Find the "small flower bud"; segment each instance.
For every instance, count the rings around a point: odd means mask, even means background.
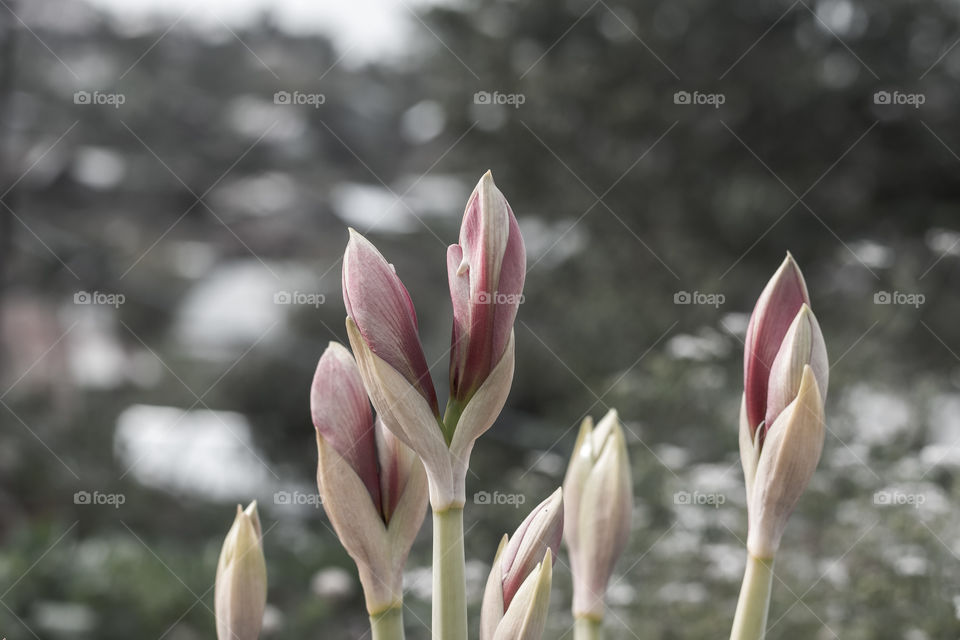
[[[481,613],[481,640],[512,640],[522,638],[533,640],[539,638],[542,633],[548,608],[552,563],[556,557],[563,530],[563,489],[558,489],[528,515],[512,537],[504,536],[498,549],[485,589]]]
[[[266,601],[267,587],[266,569],[261,537],[261,528],[255,501],[244,510],[238,505],[235,520],[224,542],[219,559],[215,584],[215,608],[218,640],[256,640],[260,633]]]
[[[573,612],[575,616],[603,617],[606,588],[617,560],[624,550],[629,538],[633,497],[629,462],[624,435],[615,410],[610,410],[594,429],[591,418],[584,419],[564,482],[564,504],[566,516],[565,538],[570,555],[574,590]]]

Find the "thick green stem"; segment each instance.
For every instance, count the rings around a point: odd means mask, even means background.
[[[433,512],[433,590],[432,635],[433,640],[467,640],[467,626],[464,541],[463,536],[463,507],[451,507],[444,510]]]
[[[404,633],[402,607],[398,606],[370,616],[371,634],[372,640],[404,640]]]
[[[763,640],[765,635],[773,574],[774,558],[762,559],[748,554],[747,564],[734,619],[730,640]]]
[[[602,620],[586,616],[582,616],[575,619],[574,636],[574,640],[602,640],[603,636],[602,627]]]

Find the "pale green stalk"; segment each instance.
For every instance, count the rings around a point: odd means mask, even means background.
[[[404,640],[404,634],[402,606],[398,605],[382,612],[370,616],[370,622],[372,634],[371,636],[372,640]]]
[[[463,535],[463,507],[451,507],[441,511],[433,511],[433,581],[432,636],[433,640],[467,640],[467,623],[464,544]]]
[[[772,583],[774,558],[765,559],[757,558],[748,553],[747,563],[731,633],[730,640],[763,640],[765,635]]]
[[[574,640],[602,640],[603,636],[602,627],[602,620],[587,616],[580,616],[575,619],[574,636]]]

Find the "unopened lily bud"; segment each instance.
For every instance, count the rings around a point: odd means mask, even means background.
[[[566,516],[565,539],[570,554],[574,591],[573,613],[575,617],[603,618],[605,608],[604,603],[607,586],[617,561],[627,545],[630,533],[633,496],[629,460],[624,435],[615,410],[610,410],[595,428],[589,417],[583,422],[564,481],[564,504]]]
[[[771,558],[777,550],[788,518],[806,487],[819,460],[824,438],[824,402],[828,387],[829,367],[823,335],[812,311],[803,276],[790,254],[761,294],[750,321],[745,349],[745,388],[740,417],[740,451],[746,482],[749,518],[748,548],[758,558]]]
[[[522,293],[525,276],[525,248],[516,219],[507,201],[494,183],[492,175],[488,170],[480,180],[467,202],[460,232],[459,243],[448,248],[447,258],[448,276],[454,315],[450,377],[451,398],[465,404],[481,386],[504,355],[509,343]]]
[[[457,456],[451,455],[450,444],[440,418],[436,395],[417,332],[417,320],[409,295],[393,268],[372,244],[352,229],[343,264],[343,294],[347,311],[346,326],[349,339],[367,393],[384,425],[402,442],[420,457],[430,480],[430,501],[436,510],[464,504],[466,466],[470,452],[459,451]]]
[[[215,608],[218,640],[256,640],[260,634],[267,593],[266,567],[262,546],[262,532],[255,501],[244,510],[238,505],[235,520],[224,542],[219,559],[215,585]]]
[[[481,640],[538,639],[542,633],[548,608],[552,563],[555,559],[563,531],[563,489],[558,489],[528,515],[512,537],[504,536],[498,549],[485,589],[481,613]]]
[[[414,539],[422,524],[425,515],[428,495],[426,476],[417,456],[385,428],[379,417],[374,421],[358,367],[348,350],[332,342],[320,361],[311,391],[311,409],[317,432],[318,462],[317,479],[325,510],[340,540],[357,565],[369,613],[376,614],[400,605],[402,601],[402,570]]]
[[[436,394],[418,335],[418,323],[412,300],[394,269],[370,241],[351,228],[349,242],[343,259],[342,278],[343,297],[347,312],[362,339],[371,352],[398,372],[419,392],[435,415],[439,415]]]

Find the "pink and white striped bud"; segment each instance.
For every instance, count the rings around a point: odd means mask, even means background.
[[[617,561],[627,545],[630,533],[633,498],[631,472],[624,434],[616,411],[611,409],[594,428],[592,419],[588,417],[583,421],[564,481],[564,505],[567,523],[564,534],[570,556],[574,590],[573,615],[601,620],[605,610],[604,602],[607,586]]]
[[[436,394],[418,335],[418,323],[412,300],[395,271],[373,244],[351,228],[350,237],[343,259],[342,280],[343,297],[347,312],[370,351],[397,371],[421,394],[435,415],[439,416]]]
[[[398,606],[402,601],[402,572],[408,553],[425,517],[428,493],[426,476],[422,464],[415,454],[386,429],[379,417],[374,421],[357,364],[347,350],[338,344],[332,342],[321,358],[311,390],[311,410],[317,433],[318,460],[317,479],[325,510],[341,542],[357,564],[369,614],[373,615]]]
[[[458,244],[449,246],[447,256],[448,277],[454,315],[450,369],[450,396],[455,401],[464,405],[470,400],[505,355],[522,295],[526,267],[525,248],[515,216],[507,201],[494,183],[492,175],[488,170],[482,177],[469,198],[464,214]]]
[[[778,548],[788,518],[806,487],[819,461],[824,439],[824,402],[827,393],[829,366],[823,334],[812,311],[803,277],[790,254],[761,294],[750,321],[745,348],[745,387],[740,416],[740,451],[747,489],[749,524],[748,548],[755,557],[772,558]]]
[[[481,640],[538,639],[542,634],[548,609],[552,564],[555,560],[563,530],[563,489],[559,489],[531,512],[512,536],[504,536],[498,549],[485,589],[481,613]]]
[[[235,520],[224,542],[218,563],[215,585],[215,609],[218,640],[255,640],[259,637],[266,603],[267,589],[266,567],[262,546],[262,532],[255,501],[244,510],[238,505]]]

